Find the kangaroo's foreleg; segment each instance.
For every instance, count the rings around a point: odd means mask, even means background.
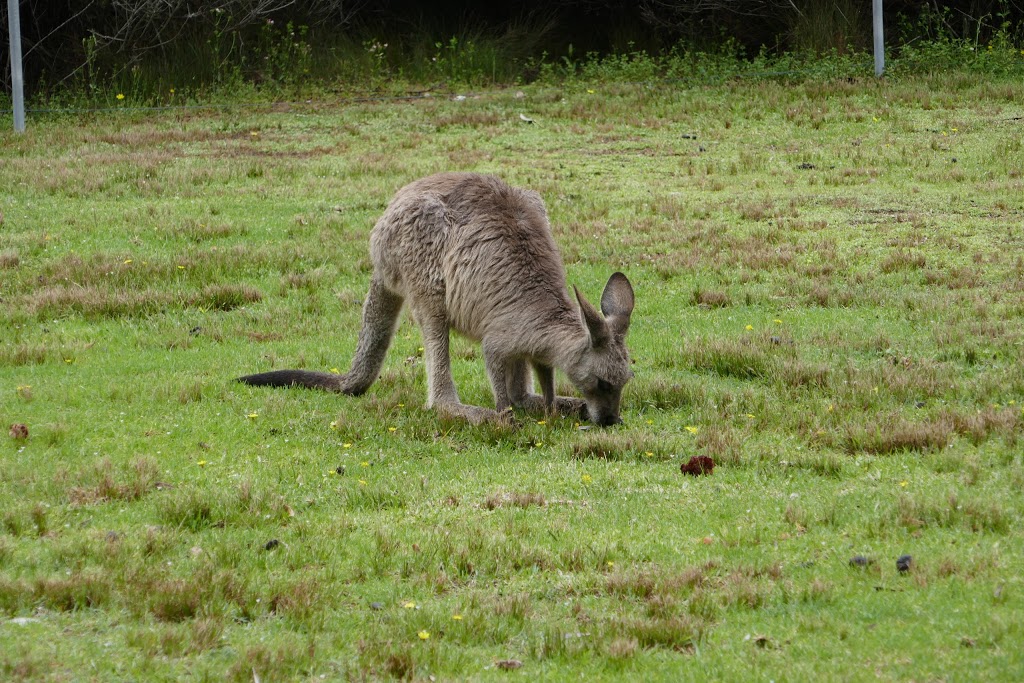
[[[532,363],[533,369],[540,387],[541,395],[530,393],[530,364],[525,360],[518,360],[510,364],[507,373],[507,384],[512,405],[532,413],[545,414],[559,414],[575,418],[586,419],[586,403],[580,398],[555,396],[554,379],[554,370],[549,366],[539,363]]]

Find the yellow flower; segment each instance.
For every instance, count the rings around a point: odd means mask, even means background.
[[[653,457],[654,453],[649,451],[648,451],[644,453],[646,457]]]
[[[395,432],[397,429],[398,428],[391,426],[393,427],[388,427],[388,431],[391,432]]]
[[[401,408],[405,407],[405,404],[403,403],[399,403],[398,402],[397,407]]]
[[[686,426],[685,428],[687,432],[691,433],[692,434],[697,434],[698,432],[699,431],[697,427],[693,426]]]
[[[609,561],[606,562],[607,567],[610,568],[614,567],[614,562],[609,560]]]
[[[460,621],[464,619],[463,618],[461,614],[453,614],[452,619],[456,621]]]
[[[904,488],[908,486],[908,481],[906,480],[902,480],[899,485]]]
[[[751,331],[753,330],[753,326],[748,324],[745,328],[747,331]]]
[[[198,466],[203,467],[207,464],[207,461],[203,460],[199,460],[197,463]]]
[[[333,374],[340,374],[340,370],[338,368],[334,367],[335,368],[331,368],[329,372]]]
[[[343,446],[343,448],[351,448],[352,444],[350,443],[344,443]]]
[[[583,474],[581,478],[582,482],[585,484],[592,482],[592,478],[591,475],[587,474]]]
[[[246,416],[250,419],[255,419],[258,417],[258,413],[254,412],[249,414]]]
[[[774,322],[777,324],[783,324],[783,321],[780,319],[774,319]]]
[[[536,424],[541,425],[545,425],[546,423],[546,421],[544,420],[540,420],[536,422],[538,423]]]
[[[412,601],[405,602],[402,606],[406,609],[415,609],[416,607],[416,603]]]
[[[330,423],[330,428],[336,430],[338,427],[338,422],[335,420]]]
[[[360,479],[358,482],[360,486],[367,486],[368,484],[366,480]]]
[[[116,95],[116,99],[120,101],[125,99],[125,95],[123,93],[119,93]]]
[[[430,632],[425,630],[422,630],[417,633],[420,640],[428,640],[430,637]]]
[[[131,259],[125,259],[123,263],[127,265],[128,264],[130,264],[134,261]]]
[[[653,420],[648,420],[645,422],[649,425],[653,425]]]
[[[363,467],[369,467],[369,462],[367,461],[363,461],[359,464]]]

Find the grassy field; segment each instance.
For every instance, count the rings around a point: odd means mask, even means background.
[[[1022,84],[945,74],[896,82],[734,83],[710,88],[601,84],[529,88],[406,101],[336,102],[154,113],[129,112],[31,120],[27,135],[0,134],[0,678],[7,680],[562,680],[1018,680],[1024,677],[1024,455],[1024,133]],[[611,271],[624,270],[638,291],[630,341],[636,377],[624,392],[624,425],[601,432],[565,420],[519,415],[520,427],[470,426],[427,412],[420,332],[403,320],[380,381],[363,398],[238,386],[232,377],[273,367],[348,368],[369,273],[367,233],[397,187],[441,169],[490,172],[543,194],[572,283],[594,300]],[[464,402],[492,405],[479,347],[457,339],[453,369]],[[679,467],[694,455],[711,456],[717,466],[709,477],[684,476]]]

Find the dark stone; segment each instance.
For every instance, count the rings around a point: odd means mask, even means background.
[[[859,567],[861,568],[866,567],[872,564],[872,560],[862,555],[856,555],[849,559],[849,565],[853,567]]]

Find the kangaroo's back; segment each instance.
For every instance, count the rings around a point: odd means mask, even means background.
[[[514,325],[519,329],[526,318],[555,316],[579,319],[566,290],[563,264],[551,233],[543,201],[537,193],[509,186],[498,178],[470,173],[444,173],[418,180],[401,189],[371,233],[371,253],[375,267],[388,287],[403,294],[415,313],[418,304],[435,306],[442,301],[449,324],[462,334],[479,340],[496,327]]]

